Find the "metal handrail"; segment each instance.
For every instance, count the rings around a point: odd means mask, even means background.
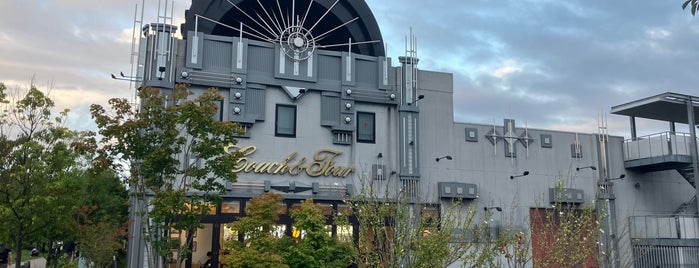
[[[646,239],[644,238],[654,239],[658,238],[675,239],[699,238],[699,216],[683,215],[649,215],[647,216],[632,216],[628,217],[629,229],[631,238]]]
[[[623,146],[624,154],[624,158],[626,161],[653,157],[673,155],[690,155],[691,134],[680,132],[662,132],[660,133],[652,134],[625,140]]]

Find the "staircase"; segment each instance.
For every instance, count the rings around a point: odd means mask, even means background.
[[[683,203],[676,209],[675,214],[697,214],[698,209],[697,208],[697,198],[696,193],[692,198],[692,199],[688,201]],[[676,169],[679,174],[684,178],[696,189],[696,180],[694,174],[693,166],[691,164],[681,168]]]

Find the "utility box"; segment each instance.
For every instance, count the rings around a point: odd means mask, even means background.
[[[438,182],[439,193],[439,197],[445,199],[454,199],[458,198],[465,199],[473,199],[477,198],[477,185],[473,184],[454,182]]]
[[[584,203],[584,191],[580,189],[566,188],[549,188],[549,195],[550,203],[559,203],[576,204],[580,204]]]

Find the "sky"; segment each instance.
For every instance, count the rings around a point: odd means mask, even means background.
[[[366,0],[377,20],[390,56],[395,60],[404,53],[404,41],[411,29],[418,41],[419,69],[454,73],[454,119],[458,122],[502,125],[503,118],[514,118],[519,126],[597,134],[599,114],[607,115],[609,134],[629,137],[628,117],[608,114],[612,106],[666,92],[699,95],[696,72],[699,68],[699,20],[680,8],[683,1],[623,0],[432,0]],[[49,90],[58,107],[71,109],[68,125],[80,129],[95,128],[89,115],[90,103],[105,104],[108,99],[116,97],[131,98],[134,92],[129,83],[110,79],[110,73],[128,72],[131,68],[131,39],[136,5],[142,0],[5,0],[0,2],[0,81],[12,89],[25,88],[33,81],[39,89]],[[638,120],[638,135],[670,130],[666,123]],[[175,25],[179,26],[191,1],[175,0],[173,10]],[[156,22],[158,0],[146,0],[144,22]],[[686,130],[687,126],[678,126],[678,131]]]

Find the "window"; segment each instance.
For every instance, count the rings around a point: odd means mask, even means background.
[[[357,142],[370,143],[375,143],[375,113],[357,112]]]
[[[217,109],[216,113],[213,116],[212,114],[212,119],[215,121],[223,121],[223,101],[219,100],[217,101],[213,101],[214,105],[216,105]]]
[[[276,111],[275,136],[286,137],[296,137],[296,106],[277,104]]]
[[[478,129],[474,128],[465,128],[466,136],[465,140],[469,142],[477,142],[478,140]]]

